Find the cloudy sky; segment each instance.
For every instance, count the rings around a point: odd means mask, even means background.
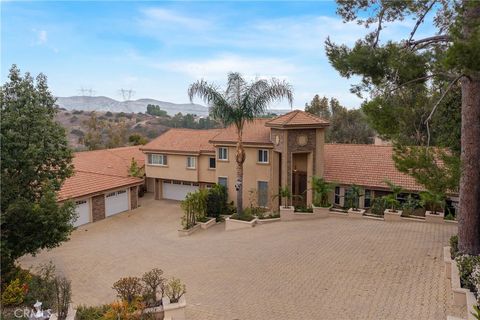
[[[301,108],[316,94],[337,98],[349,108],[358,108],[362,101],[348,91],[355,79],[343,79],[329,64],[324,51],[324,42],[328,35],[336,42],[350,44],[366,33],[364,28],[353,23],[345,24],[335,14],[336,4],[332,2],[165,2],[2,2],[1,30],[1,81],[4,82],[11,64],[16,63],[22,70],[36,74],[43,71],[48,77],[51,90],[58,96],[80,95],[81,88],[94,90],[94,94],[122,100],[119,88],[135,90],[134,99],[150,98],[179,103],[188,102],[187,87],[195,80],[202,78],[222,85],[229,71],[238,71],[251,80],[257,77],[275,77],[288,80],[294,88],[295,107]],[[384,39],[398,39],[407,37],[414,23],[412,19],[387,26],[383,34]],[[419,36],[431,32],[425,29],[417,32]],[[286,107],[284,103],[275,107]]]

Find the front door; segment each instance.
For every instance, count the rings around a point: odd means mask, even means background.
[[[293,193],[294,197],[292,200],[293,205],[296,206],[306,206],[307,188],[307,172],[299,171],[294,171],[292,177],[292,195]]]

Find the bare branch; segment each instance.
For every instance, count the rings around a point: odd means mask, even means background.
[[[429,122],[432,118],[437,108],[445,97],[446,95],[451,89],[456,82],[464,76],[463,74],[458,76],[453,80],[451,81],[443,93],[438,101],[437,101],[429,115],[425,121],[425,123],[427,127],[427,136],[428,134],[427,143],[427,147],[429,146],[430,142],[430,137]]]
[[[385,8],[381,8],[383,9],[380,11],[379,17],[378,24],[375,37],[375,40],[373,44],[373,48],[377,47],[377,46],[379,39],[380,33],[382,29],[382,22],[385,11]]]
[[[417,21],[410,35],[410,39],[406,42],[409,43],[412,41],[413,37],[421,23],[423,23],[424,19],[426,15],[432,8],[437,1],[438,0],[433,0],[429,7],[426,10],[420,17]]]
[[[437,35],[439,36],[434,36],[414,41],[415,40],[410,40],[407,42],[407,46],[414,47],[420,44],[428,44],[442,42],[449,42],[450,40],[450,36],[446,35]]]
[[[458,78],[458,76],[447,73],[434,73],[436,74],[432,74],[414,79],[403,83],[390,90],[388,93],[390,93],[399,89],[405,86],[422,80],[426,80],[434,77],[441,76],[447,79],[454,80]]]

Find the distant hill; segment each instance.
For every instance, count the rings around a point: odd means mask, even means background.
[[[183,114],[195,114],[198,116],[208,116],[208,108],[204,106],[196,104],[179,104],[151,99],[142,99],[127,101],[120,101],[104,96],[73,96],[71,97],[57,97],[57,104],[60,108],[64,108],[68,110],[99,111],[104,111],[132,113],[146,112],[146,108],[148,104],[159,105],[161,109],[166,111],[170,115],[172,116],[179,112]]]
[[[168,115],[172,116],[180,112],[184,114],[190,113],[199,116],[208,116],[208,108],[204,105],[185,103],[187,104],[179,104],[151,99],[146,98],[142,99],[127,101],[120,101],[104,96],[72,96],[70,97],[57,97],[57,105],[61,108],[69,110],[97,111],[110,112],[138,113],[140,112],[145,113],[148,104],[159,105],[161,109],[166,111]],[[289,112],[291,110],[268,110],[279,115]]]

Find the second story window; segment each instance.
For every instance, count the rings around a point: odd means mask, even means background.
[[[258,162],[261,163],[267,163],[269,162],[268,155],[269,155],[268,150],[266,150],[260,149],[262,150],[258,150]]]
[[[167,156],[163,154],[149,154],[148,157],[148,164],[155,165],[161,165],[166,166],[167,164]]]
[[[216,158],[214,157],[210,157],[209,160],[209,169],[215,169],[216,167]]]
[[[196,167],[196,157],[190,156],[188,156],[187,159],[187,168],[190,169],[195,169]]]
[[[228,160],[228,148],[224,147],[220,147],[219,149],[218,147],[218,159],[220,160],[224,160],[224,161]]]

